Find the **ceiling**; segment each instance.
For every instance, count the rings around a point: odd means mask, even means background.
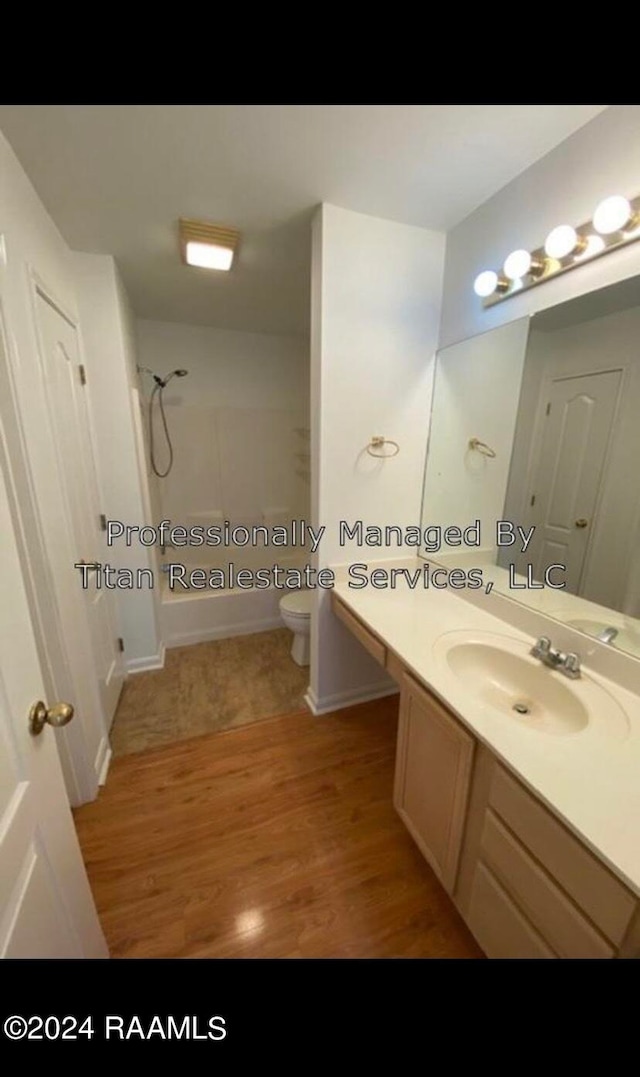
[[[115,255],[136,313],[141,317],[268,333],[306,333],[309,319],[310,223],[313,208],[323,200],[355,211],[438,230],[447,230],[531,164],[604,109],[602,105],[262,105],[4,106],[0,106],[0,126],[71,248]],[[237,227],[243,233],[238,260],[229,274],[182,266],[177,252],[176,223],[178,216],[201,218]]]

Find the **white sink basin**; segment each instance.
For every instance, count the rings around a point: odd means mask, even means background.
[[[623,739],[629,734],[629,724],[625,712],[605,688],[583,671],[580,678],[572,680],[557,671],[551,670],[529,654],[529,645],[515,638],[491,633],[461,630],[444,634],[434,643],[434,657],[442,663],[464,691],[485,707],[528,729],[547,734],[565,736],[595,730],[617,739]]]

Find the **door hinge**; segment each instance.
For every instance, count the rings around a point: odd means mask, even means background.
[[[549,402],[546,407],[546,413],[547,417],[550,413],[551,409],[551,403]]]
[[[125,650],[124,641],[122,637],[118,637],[117,642],[119,651],[122,652]]]
[[[79,364],[78,366],[80,385],[85,386],[87,381],[86,370],[84,364]]]
[[[532,495],[530,502],[530,506],[534,506],[536,499],[536,494]]]
[[[106,514],[100,512],[99,519],[100,523],[100,527],[102,531],[107,531],[107,519]]]

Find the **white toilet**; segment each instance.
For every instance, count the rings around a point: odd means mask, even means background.
[[[279,600],[280,612],[285,624],[294,634],[291,652],[292,659],[300,666],[309,666],[310,630],[312,591],[309,589],[290,591]]]

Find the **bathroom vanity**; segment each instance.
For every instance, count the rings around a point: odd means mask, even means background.
[[[640,781],[640,703],[637,695],[587,668],[573,681],[545,667],[528,653],[534,641],[506,622],[448,591],[351,589],[339,575],[332,596],[333,613],[400,685],[401,699],[393,802],[405,825],[489,958],[603,958],[640,956]]]

